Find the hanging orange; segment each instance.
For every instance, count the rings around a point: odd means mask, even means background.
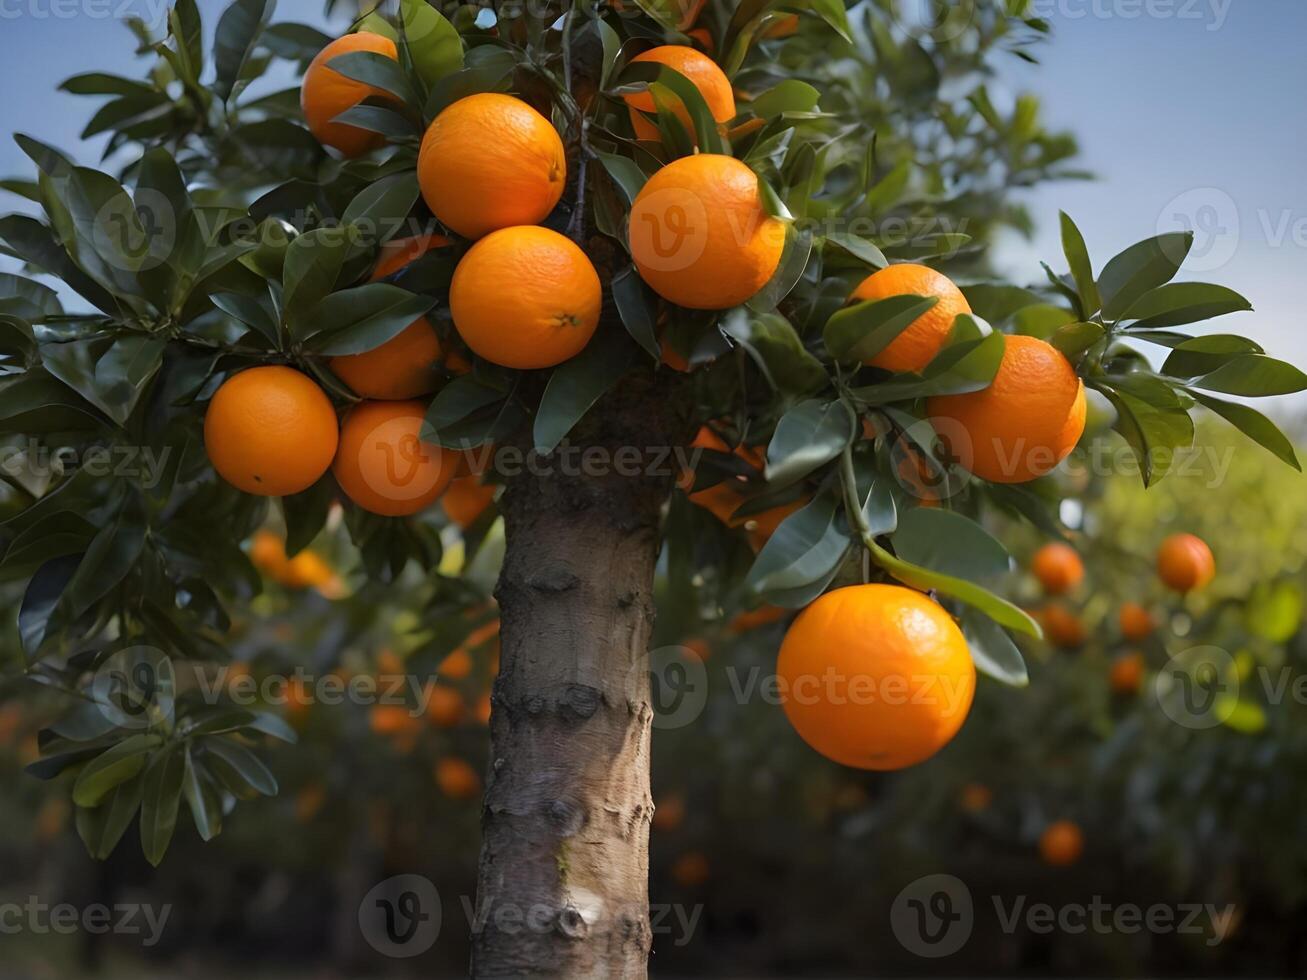
[[[949,335],[956,315],[972,313],[964,295],[948,277],[923,265],[903,263],[887,266],[864,279],[854,291],[851,298],[861,301],[877,301],[900,295],[913,295],[938,298],[938,302],[915,320],[886,347],[865,362],[870,365],[896,372],[920,372],[942,348]]]
[[[663,45],[644,52],[632,59],[632,63],[653,63],[665,65],[688,79],[701,94],[714,120],[719,126],[728,122],[737,115],[734,95],[730,81],[720,67],[708,56],[692,48],[681,45]],[[640,140],[660,141],[661,137],[658,127],[643,114],[655,112],[655,102],[651,92],[643,91],[624,96],[636,136]],[[673,112],[693,140],[695,133],[694,123],[688,110],[678,98],[673,105]]]
[[[1211,581],[1215,574],[1215,563],[1211,550],[1202,539],[1192,534],[1183,533],[1170,536],[1163,541],[1157,553],[1157,569],[1159,577],[1170,588],[1183,594],[1201,588]]]
[[[1031,562],[1031,570],[1047,594],[1052,595],[1061,595],[1071,591],[1084,579],[1084,566],[1077,552],[1067,544],[1060,542],[1051,542],[1036,550]]]
[[[333,466],[335,478],[346,495],[362,509],[384,516],[404,516],[420,512],[437,499],[452,479],[459,458],[456,453],[434,444],[424,430],[426,406],[416,401],[371,401],[358,404],[347,415],[341,429],[340,447]]]
[[[321,144],[335,148],[347,158],[356,157],[383,144],[384,135],[332,120],[370,97],[393,102],[395,97],[384,90],[347,77],[327,65],[333,58],[356,52],[371,52],[393,60],[399,59],[396,44],[388,38],[371,32],[361,32],[341,37],[327,45],[314,57],[304,75],[301,90],[301,105],[309,130]]]

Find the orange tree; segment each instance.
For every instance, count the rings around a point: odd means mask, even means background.
[[[1023,46],[1048,28],[1018,3],[977,3],[922,38],[905,37],[890,2],[847,8],[837,0],[537,5],[439,9],[418,0],[368,14],[335,42],[300,24],[272,24],[272,0],[238,0],[221,15],[210,60],[194,0],[179,0],[160,39],[134,25],[152,69],[144,82],[92,73],[65,82],[69,92],[110,97],[87,126],[127,160],[116,177],[19,135],[38,177],[6,183],[43,212],[0,219],[5,251],[80,297],[71,312],[51,288],[23,275],[3,279],[0,429],[9,440],[3,572],[25,586],[16,616],[24,676],[68,696],[71,709],[42,734],[37,776],[69,775],[79,831],[93,853],[108,854],[137,815],[145,856],[161,861],[184,801],[201,836],[212,837],[240,799],[277,790],[254,744],[295,734],[280,716],[236,707],[186,682],[184,667],[223,660],[231,613],[261,587],[245,548],[278,496],[292,554],[314,539],[338,503],[371,589],[424,570],[431,618],[484,603],[491,574],[502,623],[501,663],[494,687],[473,962],[475,974],[641,975],[652,938],[647,909],[650,729],[656,698],[686,665],[649,661],[656,567],[666,567],[665,615],[690,624],[767,605],[803,610],[781,648],[785,713],[812,746],[848,765],[885,770],[923,761],[955,735],[972,703],[975,669],[1011,685],[1027,681],[1011,632],[1039,635],[1039,625],[993,586],[1011,559],[981,522],[998,510],[1055,531],[1056,467],[1083,435],[1087,388],[1104,397],[1149,484],[1195,436],[1190,411],[1201,404],[1296,465],[1291,448],[1264,415],[1219,397],[1300,391],[1307,376],[1236,335],[1191,336],[1188,325],[1250,306],[1223,286],[1173,282],[1192,242],[1184,233],[1143,240],[1094,270],[1074,223],[1062,216],[1067,272],[1027,288],[983,281],[960,289],[924,259],[983,274],[988,231],[1028,220],[1005,203],[1004,189],[1053,175],[1075,146],[1040,127],[1031,98],[1002,115],[979,83],[954,102],[942,83],[982,74],[987,51]],[[501,484],[500,525],[469,517],[466,576],[440,560],[448,536],[430,505],[466,481]],[[302,66],[302,86],[253,98],[246,91],[276,57]],[[527,930],[490,913],[506,907],[530,915]],[[1135,345],[1171,348],[1157,371]]]

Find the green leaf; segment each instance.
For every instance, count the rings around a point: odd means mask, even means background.
[[[331,57],[326,66],[346,77],[380,89],[406,105],[414,107],[420,106],[420,101],[403,69],[395,60],[370,51],[355,51]]]
[[[881,250],[874,243],[853,234],[842,232],[830,232],[825,235],[825,241],[835,245],[864,262],[873,269],[880,269],[888,266],[888,261]]]
[[[261,37],[261,44],[277,56],[289,60],[295,60],[306,64],[331,42],[332,38],[316,28],[301,23],[283,22],[268,26]]]
[[[335,356],[361,353],[375,349],[390,340],[432,309],[435,303],[434,298],[415,294],[386,283],[370,283],[365,285],[335,292],[325,297],[303,316],[302,323],[316,326],[316,331],[304,339],[306,348],[322,355]]]
[[[1193,338],[1187,338],[1168,344],[1173,348],[1162,367],[1162,373],[1175,377],[1196,377],[1213,371],[1232,360],[1245,354],[1262,354],[1263,350],[1260,345],[1247,338],[1226,334],[1214,334]],[[1157,343],[1164,343],[1165,338],[1145,335],[1145,339]]]
[[[160,735],[138,734],[130,736],[96,757],[81,770],[73,787],[72,798],[76,805],[84,807],[98,807],[110,791],[137,775],[145,766],[150,751],[163,743]]]
[[[220,18],[215,34],[214,57],[216,72],[213,89],[222,101],[228,102],[239,95],[244,86],[242,77],[250,57],[274,11],[276,0],[234,0]]]
[[[188,744],[185,751],[185,760],[182,790],[201,839],[207,842],[220,833],[222,821],[222,808],[216,797],[204,782],[200,774],[200,770],[192,754],[191,748]]]
[[[148,385],[160,368],[167,343],[166,337],[131,333],[108,342],[99,338],[42,346],[43,363],[48,371],[102,411],[120,426],[125,425]]]
[[[1103,299],[1103,315],[1110,320],[1118,320],[1130,313],[1134,304],[1147,293],[1171,281],[1191,249],[1194,237],[1191,232],[1165,234],[1135,244],[1110,260],[1099,277],[1098,286]]]
[[[632,203],[649,178],[633,159],[595,149],[595,154],[613,181],[626,199],[628,205]]]
[[[767,449],[766,479],[772,488],[788,486],[839,456],[852,441],[859,427],[853,413],[842,400],[826,401],[810,399],[798,403],[781,417]]]
[[[652,62],[633,62],[623,70],[617,92],[638,91],[640,83],[645,83],[661,116],[670,116],[675,123],[675,110],[682,107],[691,120],[694,142],[702,152],[715,153],[726,152],[717,121],[713,117],[701,92],[691,80],[668,66]],[[663,123],[669,120],[660,119],[660,130]]]
[[[228,790],[240,798],[247,799],[254,795],[274,796],[278,791],[278,784],[272,773],[262,761],[245,747],[225,736],[206,737],[202,741],[206,751],[205,761],[210,769]]]
[[[848,533],[838,520],[839,512],[835,495],[824,493],[781,523],[757,556],[745,580],[745,589],[774,604],[790,608],[798,608],[809,603],[826,588],[838,570],[851,544]]]
[[[1270,419],[1250,407],[1217,399],[1188,388],[1190,395],[1199,403],[1224,419],[1249,437],[1297,470],[1302,471],[1292,443]]]
[[[827,349],[834,358],[843,361],[867,361],[884,349],[911,324],[938,303],[938,297],[926,297],[911,295],[899,295],[880,300],[861,302],[838,311],[827,321],[823,333]]]
[[[298,494],[282,498],[282,509],[287,531],[286,554],[291,558],[309,545],[325,525],[331,506],[335,499],[336,491],[333,481],[326,475],[308,489]]]
[[[872,540],[864,542],[872,554],[873,560],[898,580],[914,588],[927,591],[934,590],[974,607],[1001,625],[1036,638],[1042,638],[1042,631],[1036,621],[1018,607],[972,582],[920,567],[895,556]]]
[[[1083,236],[1074,222],[1065,212],[1060,212],[1062,243],[1079,296],[1083,315],[1086,319],[1098,312],[1102,304]]]
[[[140,824],[141,844],[145,856],[151,865],[157,867],[165,855],[175,829],[186,766],[186,755],[176,743],[165,748],[154,757],[143,778]]]
[[[140,806],[144,785],[143,779],[139,775],[117,786],[96,808],[78,808],[75,823],[89,855],[96,860],[106,860],[115,849]]]
[[[1011,558],[1004,546],[973,520],[957,512],[937,508],[915,507],[904,512],[892,537],[896,553],[902,558],[917,565],[960,578],[976,581],[992,580],[1005,574],[1011,568]]]
[[[322,228],[297,236],[287,248],[283,276],[283,307],[289,320],[294,321],[300,318],[332,291],[349,246],[348,235],[340,228]]]
[[[400,141],[416,139],[420,134],[418,127],[412,119],[400,113],[381,106],[358,104],[333,117],[332,122],[353,126],[381,134],[391,140]]]
[[[939,395],[961,394],[982,390],[991,384],[1001,363],[1005,347],[1003,335],[991,332],[980,338],[947,344],[932,360],[920,375],[913,373],[898,374],[881,383],[853,389],[853,394],[867,405],[879,405]],[[976,318],[964,314],[956,318],[955,325],[966,322],[976,323]]]
[[[904,195],[912,172],[912,160],[906,158],[899,161],[888,174],[867,190],[865,205],[869,213],[873,216],[892,209]]]
[[[31,659],[35,657],[45,639],[51,618],[78,564],[79,558],[71,555],[51,559],[42,565],[28,582],[18,613],[19,633],[23,648]]]
[[[1307,375],[1295,366],[1264,355],[1251,353],[1241,355],[1227,362],[1213,371],[1191,382],[1192,386],[1201,389],[1237,395],[1254,397],[1295,393],[1307,389]]]
[[[204,67],[202,28],[201,17],[195,0],[177,0],[169,16],[170,34],[177,42],[179,53],[183,56],[185,64],[190,71],[187,81],[197,84]]]
[[[5,273],[0,273],[0,309],[4,313],[19,317],[29,322],[42,320],[48,316],[57,316],[64,311],[55,291],[40,283],[22,276]]]
[[[828,376],[820,361],[806,350],[790,322],[778,313],[758,313],[738,308],[728,313],[721,329],[744,348],[776,390],[800,396],[819,389],[828,382]]]
[[[124,510],[117,521],[101,530],[96,536],[80,563],[64,594],[62,602],[67,608],[71,618],[75,619],[115,588],[135,565],[144,546],[145,529],[139,517]]]
[[[1152,400],[1102,384],[1095,385],[1113,404],[1118,413],[1113,426],[1127,441],[1135,455],[1145,486],[1150,486],[1164,475],[1174,461],[1174,451],[1192,445],[1194,434],[1193,422],[1185,408],[1177,402],[1168,404],[1160,389],[1171,390],[1158,381],[1159,388],[1151,386],[1146,390],[1152,394]]]
[[[978,671],[1002,683],[1017,687],[1027,687],[1029,682],[1028,672],[1021,653],[1006,632],[994,621],[974,608],[966,608],[961,614],[959,623]]]
[[[816,110],[820,95],[820,91],[812,85],[797,79],[787,79],[763,92],[746,105],[750,112],[763,119],[771,119],[785,112],[794,112],[807,113]]]
[[[1106,332],[1102,324],[1092,321],[1063,324],[1057,328],[1049,339],[1049,343],[1074,363],[1081,355],[1104,337]]]
[[[1162,328],[1189,324],[1224,315],[1252,310],[1252,303],[1236,292],[1220,285],[1192,282],[1182,282],[1160,286],[1142,295],[1129,309],[1129,318],[1135,321],[1130,328]]]
[[[463,43],[459,33],[446,18],[425,0],[402,0],[400,7],[400,36],[418,76],[428,89],[436,82],[464,67]]]
[[[353,226],[363,232],[369,244],[379,245],[396,236],[409,216],[420,193],[416,171],[408,170],[383,178],[370,184],[354,198],[346,208],[342,218],[344,224]]]
[[[98,95],[143,96],[158,93],[154,87],[141,81],[99,72],[92,72],[72,76],[59,85],[59,89],[76,95]]]
[[[601,329],[578,355],[554,369],[543,395],[534,421],[533,433],[536,452],[543,454],[551,453],[602,395],[620,381],[632,362],[634,349],[626,332]]]
[[[656,302],[648,289],[632,267],[627,267],[613,279],[611,288],[613,297],[624,326],[631,337],[656,360],[662,356],[655,323]]]

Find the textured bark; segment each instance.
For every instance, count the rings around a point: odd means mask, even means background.
[[[508,483],[502,507],[506,523],[507,551],[497,591],[501,614],[501,666],[492,697],[491,751],[484,811],[472,968],[475,977],[538,976],[620,978],[645,977],[651,937],[647,898],[651,710],[647,661],[653,618],[653,584],[661,509],[671,488],[670,461],[663,460],[664,473],[647,473],[655,458],[646,452],[641,475],[524,474]],[[664,409],[672,400],[652,375],[635,374],[591,412],[570,439],[574,445],[603,448],[610,455],[623,446],[645,448],[680,444]]]

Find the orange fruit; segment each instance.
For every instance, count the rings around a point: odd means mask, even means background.
[[[326,472],[337,449],[338,435],[335,411],[324,392],[304,374],[286,366],[263,366],[246,369],[224,381],[210,401],[204,423],[204,441],[209,460],[222,478],[244,492],[264,496],[287,496],[307,490]]]
[[[1004,336],[1005,350],[996,376],[989,388],[965,394],[930,397],[926,408],[942,438],[962,466],[978,477],[996,483],[1022,483],[1048,473],[1074,449],[1084,429],[1086,412],[1084,385],[1068,361],[1059,351],[1041,339],[1022,335]]]
[[[491,484],[483,484],[478,476],[467,476],[453,480],[441,498],[441,505],[449,519],[455,524],[465,529],[472,525],[493,502],[497,488]]]
[[[481,792],[481,782],[475,770],[465,761],[456,757],[445,757],[438,761],[435,768],[435,780],[440,790],[447,796],[453,799],[462,800],[475,798]]]
[[[384,90],[344,76],[327,65],[332,59],[352,52],[371,52],[394,60],[398,59],[396,44],[388,38],[368,31],[342,36],[327,45],[314,57],[304,75],[301,90],[301,105],[309,130],[321,144],[335,148],[347,158],[354,157],[382,145],[384,138],[381,134],[332,120],[347,110],[370,98],[393,102],[395,97]]]
[[[1086,628],[1078,616],[1061,604],[1051,603],[1035,615],[1043,628],[1046,639],[1055,646],[1065,649],[1076,649],[1083,646],[1087,638]]]
[[[683,822],[686,815],[686,806],[684,797],[678,793],[672,793],[657,800],[651,822],[652,828],[659,831],[668,832],[677,829]]]
[[[379,705],[372,706],[369,715],[369,721],[372,731],[378,735],[395,736],[406,735],[421,728],[420,722],[407,707],[400,705]]]
[[[784,710],[799,735],[818,752],[844,765],[875,770],[898,770],[929,758],[952,739],[968,715],[975,689],[975,671],[964,635],[946,611],[920,592],[896,585],[870,584],[841,588],[824,594],[798,615],[782,642],[777,667]]]
[[[312,588],[329,592],[333,590],[336,576],[330,564],[317,553],[307,548],[297,553],[294,557],[289,559],[281,581],[289,588],[300,589]]]
[[[261,572],[272,579],[280,581],[284,575],[289,561],[286,553],[284,540],[274,532],[262,527],[253,536],[249,556],[252,563]]]
[[[557,232],[541,227],[526,225],[498,230],[476,243],[464,256],[455,271],[450,292],[450,312],[459,335],[475,353],[493,363],[519,370],[552,367],[576,355],[587,345],[598,324],[602,300],[602,286],[592,262],[574,242]]]
[[[681,45],[663,45],[647,51],[632,59],[632,63],[655,63],[665,65],[688,79],[702,95],[714,121],[720,125],[730,121],[736,114],[735,100],[730,81],[722,70],[711,58],[693,48]],[[661,137],[657,125],[642,114],[655,112],[654,96],[648,90],[624,96],[637,139],[659,141]],[[680,100],[675,99],[672,110],[693,141],[695,130],[691,115]]]
[[[1077,824],[1068,820],[1059,820],[1048,825],[1040,836],[1038,847],[1041,857],[1046,864],[1058,867],[1070,865],[1078,860],[1083,850],[1083,835]]]
[[[715,50],[715,43],[712,33],[706,28],[696,28],[686,32],[687,36],[694,40],[705,53],[711,56]]]
[[[960,797],[960,804],[963,810],[970,813],[978,813],[988,809],[993,799],[993,794],[989,787],[979,783],[970,783],[963,787]]]
[[[755,173],[741,161],[721,154],[699,154],[670,162],[651,177],[637,195],[630,212],[628,232],[631,255],[642,278],[662,297],[683,307],[706,310],[731,308],[748,300],[769,282],[779,263],[785,243],[785,224],[765,213]]]
[[[862,281],[852,294],[852,299],[860,301],[878,301],[901,295],[916,295],[926,297],[938,297],[938,302],[914,321],[886,347],[865,363],[894,372],[919,372],[933,359],[947,340],[956,315],[972,313],[967,300],[958,288],[948,277],[923,265],[903,263],[891,265],[872,274]]]
[[[1038,549],[1032,558],[1031,569],[1046,593],[1050,595],[1061,595],[1069,592],[1079,585],[1084,576],[1084,567],[1078,554],[1072,547],[1060,542],[1051,542]]]
[[[521,99],[498,93],[479,93],[460,99],[443,110],[433,121],[421,141],[417,169],[422,195],[433,214],[447,227],[465,237],[475,239],[501,228],[539,223],[556,207],[566,185],[567,167],[564,146],[558,133],[547,119]],[[509,284],[501,281],[500,290]]]
[[[702,852],[692,851],[680,855],[673,864],[671,871],[671,876],[676,883],[686,888],[692,888],[704,884],[710,877],[710,864],[707,858]]]
[[[1109,672],[1109,683],[1112,691],[1119,695],[1129,695],[1138,693],[1142,683],[1144,670],[1143,656],[1137,652],[1127,652],[1114,659]]]
[[[487,693],[483,695],[478,700],[474,711],[474,715],[479,723],[483,725],[488,725],[491,719],[492,705],[491,695]]]
[[[740,634],[782,620],[789,614],[790,610],[781,607],[764,605],[754,610],[741,612],[732,619],[728,628],[733,634]]]
[[[431,722],[438,727],[448,728],[453,727],[460,723],[464,714],[464,701],[458,691],[445,685],[433,684],[428,688],[427,715]]]
[[[369,512],[385,516],[404,516],[419,512],[435,501],[450,482],[457,464],[457,454],[429,441],[425,431],[425,405],[416,401],[369,401],[354,406],[345,418],[341,431],[340,446],[333,467],[333,473],[342,490],[356,505]]]
[[[1121,607],[1118,618],[1122,635],[1127,641],[1138,642],[1144,640],[1151,634],[1154,628],[1154,623],[1151,615],[1146,608],[1135,602],[1126,602]]]
[[[1157,555],[1157,572],[1164,584],[1177,592],[1184,593],[1201,588],[1211,581],[1215,574],[1214,558],[1210,549],[1203,540],[1192,534],[1182,533],[1167,537],[1160,546]]]
[[[471,367],[457,351],[445,352],[435,329],[425,316],[416,320],[397,335],[374,349],[360,353],[331,357],[327,363],[334,373],[362,398],[394,400],[411,399],[434,391],[447,373],[466,373]],[[373,283],[392,275],[430,250],[447,246],[450,240],[435,234],[389,242],[384,246],[370,279]]]

